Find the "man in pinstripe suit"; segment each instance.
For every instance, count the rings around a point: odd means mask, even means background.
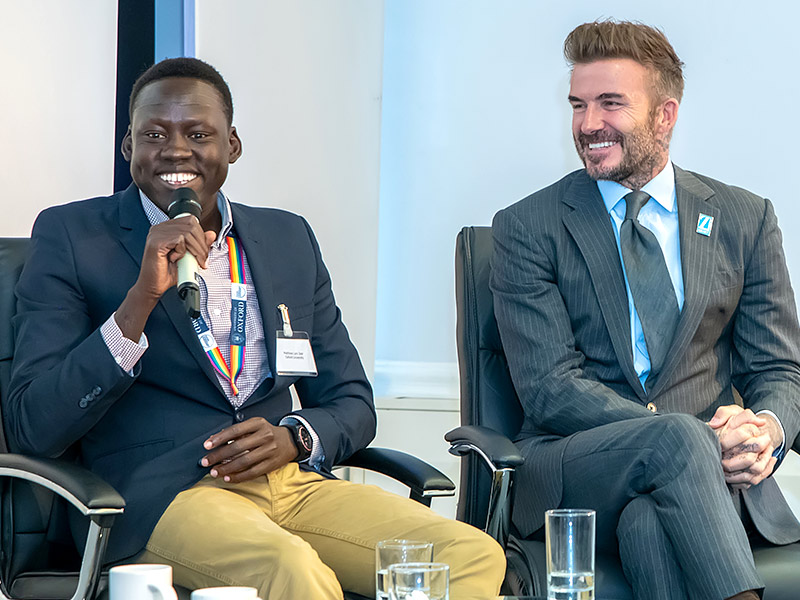
[[[759,598],[763,585],[754,566],[748,538],[757,535],[777,545],[800,540],[800,529],[771,475],[800,432],[800,329],[772,203],[749,192],[682,169],[670,162],[669,144],[683,90],[682,64],[662,32],[641,24],[607,21],[583,24],[566,38],[565,54],[572,67],[569,100],[573,108],[573,137],[585,168],[497,213],[493,225],[495,252],[491,282],[500,334],[526,418],[517,443],[527,460],[518,477],[514,523],[522,536],[538,535],[547,507],[590,507],[597,510],[598,546],[619,549],[625,573],[637,598]],[[681,313],[660,369],[652,364],[621,256],[619,231],[626,214],[626,193],[639,189],[651,195],[637,218],[657,238]]]

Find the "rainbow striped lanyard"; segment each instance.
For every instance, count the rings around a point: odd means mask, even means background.
[[[202,315],[192,320],[195,331],[202,346],[215,370],[229,382],[234,395],[238,396],[239,392],[236,382],[241,373],[244,362],[245,354],[246,330],[245,332],[247,297],[246,278],[244,270],[244,260],[242,248],[231,231],[227,238],[231,283],[231,321],[230,344],[230,367],[225,361],[215,339]]]

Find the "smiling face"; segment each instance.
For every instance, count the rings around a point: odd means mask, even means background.
[[[569,99],[573,109],[572,129],[576,149],[591,178],[616,181],[632,189],[639,189],[663,169],[667,162],[670,136],[677,118],[678,102],[673,97],[656,104],[652,101],[652,77],[648,68],[630,59],[607,59],[584,64],[576,64],[573,69]]]
[[[160,208],[166,212],[171,201],[172,192],[178,188],[187,187],[196,191],[202,206],[201,224],[207,225],[219,218],[216,203],[217,193],[227,177],[228,165],[236,161],[241,154],[241,142],[234,127],[229,125],[219,92],[210,84],[202,80],[183,77],[172,77],[157,80],[144,86],[137,99],[133,112],[131,125],[122,143],[122,154],[130,163],[131,175],[137,186]]]

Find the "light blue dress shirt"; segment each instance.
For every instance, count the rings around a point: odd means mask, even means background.
[[[643,206],[638,217],[638,222],[654,234],[661,248],[676,296],[679,310],[682,310],[684,302],[684,287],[680,254],[680,243],[678,213],[675,186],[675,176],[673,164],[669,160],[663,170],[641,189],[653,198]],[[612,223],[625,281],[631,325],[631,346],[633,350],[634,367],[643,387],[650,372],[651,363],[645,341],[640,319],[635,308],[621,253],[619,231],[626,212],[626,203],[623,198],[631,190],[616,182],[604,180],[598,180],[597,184]]]

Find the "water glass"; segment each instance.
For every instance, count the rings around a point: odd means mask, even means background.
[[[449,600],[449,566],[443,563],[416,562],[395,564],[389,565],[389,594],[390,600]]]
[[[582,509],[559,509],[546,511],[545,530],[546,534],[547,575],[548,600],[594,600],[595,538],[595,511]]]
[[[388,567],[393,564],[415,562],[431,562],[433,558],[433,543],[429,542],[400,539],[392,539],[378,542],[376,549],[376,600],[388,600],[389,596]]]

